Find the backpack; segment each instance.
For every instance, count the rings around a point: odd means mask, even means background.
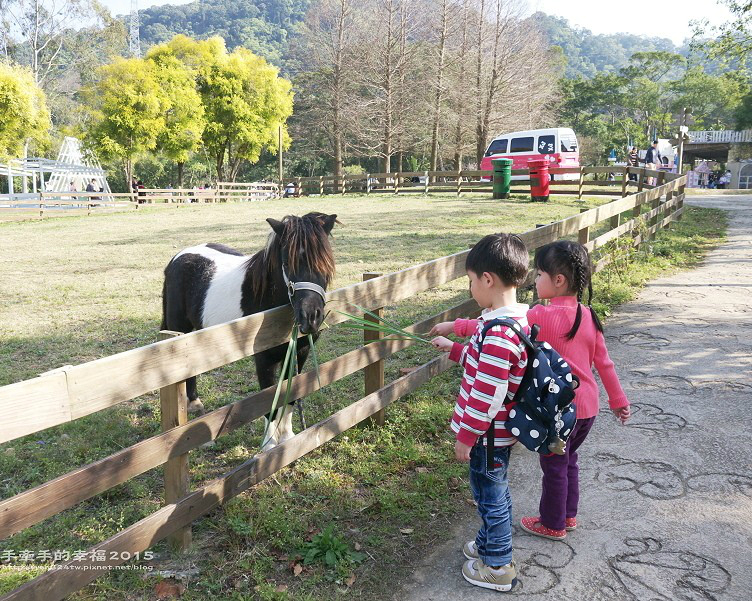
[[[477,342],[479,353],[488,330],[498,325],[511,327],[527,349],[528,359],[527,366],[519,387],[511,401],[505,400],[504,405],[515,403],[510,411],[504,427],[527,448],[543,455],[555,454],[564,455],[566,448],[566,442],[574,427],[576,419],[574,398],[579,379],[574,375],[566,362],[548,343],[536,341],[540,327],[533,324],[529,338],[523,333],[516,320],[509,318],[498,318],[485,322]],[[492,419],[487,435],[487,457],[489,469],[493,467],[493,458],[495,419]]]

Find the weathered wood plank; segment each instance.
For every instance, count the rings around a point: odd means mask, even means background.
[[[184,425],[175,427],[93,463],[87,465],[0,502],[0,539],[4,539],[61,511],[190,451],[205,443],[224,435],[266,414],[270,410],[276,386],[272,386],[195,419]],[[295,377],[292,383],[294,397],[299,398],[317,390],[340,379],[413,344],[413,342],[387,338],[350,352],[320,365],[318,379],[314,372],[306,372]],[[404,329],[411,332],[424,332],[440,322],[478,314],[477,303],[471,299]]]
[[[108,561],[101,562],[90,559],[66,562],[63,569],[50,570],[1,597],[0,601],[58,601],[94,580],[105,571],[100,569],[82,569],[86,566],[113,566],[125,563],[122,557],[125,551],[131,554],[141,552],[240,493],[244,491],[382,409],[399,398],[411,392],[452,365],[447,356],[442,355],[382,388],[339,411],[269,451],[249,460],[180,500],[157,511],[89,550],[105,550]]]
[[[67,384],[68,366],[32,379],[0,387],[0,410],[2,414],[0,421],[0,444],[47,428],[71,420],[71,409]]]

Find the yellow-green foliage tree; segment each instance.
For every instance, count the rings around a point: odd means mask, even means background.
[[[178,165],[178,187],[182,188],[183,184],[184,165],[192,153],[200,147],[205,126],[204,108],[195,84],[196,70],[182,62],[175,56],[167,53],[156,52],[147,54],[147,60],[154,64],[156,78],[168,100],[164,114],[164,128],[157,141],[157,148]]]
[[[221,180],[227,175],[233,182],[243,160],[257,162],[263,149],[275,152],[278,144],[278,127],[283,126],[283,136],[287,138],[285,122],[292,115],[293,99],[290,82],[278,76],[278,70],[262,58],[243,48],[239,48],[213,65],[206,79],[199,87],[204,103],[207,116],[207,124],[203,138],[208,152],[215,158],[218,176]]]
[[[160,57],[174,56],[195,73],[196,88],[203,104],[206,124],[202,137],[204,147],[215,160],[218,178],[234,180],[243,160],[256,162],[264,148],[276,153],[279,126],[283,127],[284,144],[289,146],[289,137],[286,130],[286,121],[292,115],[293,99],[290,81],[280,77],[277,69],[244,47],[228,54],[222,38],[214,37],[201,42],[182,35],[177,35],[170,42],[154,47],[147,57],[160,61]]]
[[[49,144],[50,114],[48,110],[44,93],[34,80],[31,70],[0,61],[0,159],[17,158],[22,156],[25,143],[29,143],[36,155]]]
[[[166,128],[165,115],[170,105],[168,94],[159,82],[157,66],[154,62],[136,58],[118,58],[112,63],[100,68],[98,82],[84,93],[90,118],[85,127],[85,139],[88,145],[104,158],[122,160],[127,183],[131,181],[133,161],[139,153],[154,150]]]

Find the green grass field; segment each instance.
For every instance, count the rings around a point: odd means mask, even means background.
[[[224,242],[250,254],[262,246],[269,229],[263,218],[318,211],[338,214],[344,225],[335,227],[333,243],[338,271],[333,288],[360,281],[363,271],[389,272],[466,248],[483,235],[496,231],[521,231],[571,215],[605,200],[580,202],[560,197],[547,204],[533,204],[522,198],[503,202],[470,195],[464,197],[312,198],[243,204],[183,206],[172,209],[146,209],[133,213],[0,224],[0,385],[16,382],[62,365],[81,363],[155,341],[160,322],[162,270],[173,254],[186,246],[209,241]],[[388,580],[398,576],[405,545],[421,550],[441,539],[447,517],[467,495],[465,468],[451,461],[452,441],[446,430],[460,374],[454,369],[388,408],[386,428],[355,428],[194,524],[194,551],[176,558],[162,544],[155,546],[154,572],[114,571],[75,595],[73,599],[152,600],[161,569],[182,571],[187,588],[182,599],[330,599],[345,595],[378,600]],[[159,402],[154,393],[80,420],[0,446],[1,495],[6,498],[139,441],[159,431]],[[161,472],[158,468],[3,541],[2,550],[77,550],[92,546],[158,508],[162,493]],[[726,224],[720,211],[689,209],[679,227],[663,233],[645,251],[600,274],[595,288],[601,314],[629,298],[643,282],[667,270],[694,265],[706,249],[720,240]],[[258,449],[262,425],[256,422],[190,454],[192,485],[197,486],[252,456]],[[241,398],[257,388],[251,360],[243,360],[199,378],[199,391],[208,410]],[[406,325],[467,298],[466,282],[462,279],[389,308],[386,313]],[[308,397],[307,418],[310,424],[362,396],[362,375],[346,378]],[[318,346],[321,362],[357,347],[363,337],[338,327],[325,331]],[[43,570],[44,566],[12,561],[0,567],[0,592],[6,592]],[[397,377],[400,368],[416,365],[436,355],[432,349],[411,347],[387,361],[387,380]],[[318,561],[296,570],[301,558],[312,550],[331,551],[334,567]]]

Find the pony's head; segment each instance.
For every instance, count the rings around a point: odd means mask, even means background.
[[[266,264],[273,282],[284,272],[291,283],[312,283],[326,290],[334,275],[335,265],[329,236],[337,220],[335,215],[329,215],[317,212],[311,212],[301,217],[288,215],[280,221],[271,218],[267,219],[272,229],[265,252]],[[320,327],[324,318],[324,299],[316,290],[303,288],[291,290],[291,303],[295,318],[302,334],[315,333]]]

